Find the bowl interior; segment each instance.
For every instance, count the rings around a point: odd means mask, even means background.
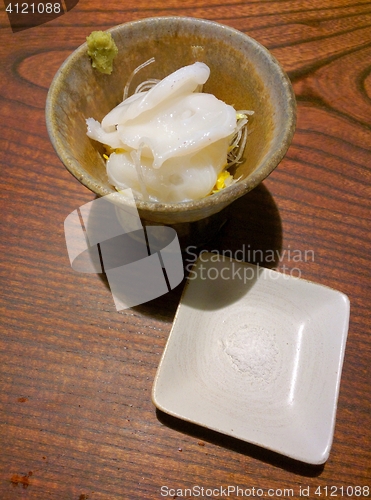
[[[198,220],[216,213],[254,187],[275,168],[287,150],[293,134],[295,125],[295,101],[289,80],[277,62],[266,49],[249,37],[231,28],[209,21],[191,18],[172,17],[147,19],[118,26],[110,30],[119,50],[112,75],[105,75],[92,68],[85,44],[78,48],[65,62],[56,75],[50,88],[47,101],[46,116],[49,135],[59,157],[70,172],[87,187],[100,196],[114,192],[114,188],[108,183],[103,156],[103,146],[88,138],[86,134],[86,118],[92,117],[99,121],[115,106],[122,101],[124,87],[133,70],[151,57],[155,57],[155,62],[141,70],[134,78],[130,87],[133,92],[137,84],[149,78],[161,79],[182,66],[199,61],[205,62],[211,69],[210,77],[203,89],[238,109],[254,110],[243,163],[235,170],[235,176],[242,178],[235,185],[202,200],[177,204],[138,202],[138,209],[141,216],[149,220],[166,223]]]

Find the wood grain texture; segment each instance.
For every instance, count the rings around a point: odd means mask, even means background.
[[[371,340],[369,302],[370,294],[371,116],[371,2],[334,0],[235,1],[197,0],[117,1],[81,0],[73,10],[48,24],[12,34],[4,8],[0,13],[0,136],[1,216],[0,421],[0,499],[71,500],[160,499],[162,485],[184,489],[197,485],[209,488],[232,485],[244,488],[293,489],[292,498],[299,498],[300,487],[311,487],[311,499],[317,486],[371,486]],[[286,272],[298,268],[302,277],[339,289],[351,298],[351,319],[341,386],[333,447],[328,462],[322,467],[311,467],[156,412],[151,400],[152,381],[171,326],[183,286],[149,304],[117,313],[103,276],[77,274],[69,267],[62,224],[69,213],[94,197],[62,167],[49,141],[43,116],[47,90],[58,67],[93,29],[104,29],[126,21],[161,15],[184,15],[216,20],[247,33],[270,49],[291,77],[298,102],[298,120],[295,138],[284,160],[263,185],[232,205],[229,222],[208,249],[273,249],[281,255],[272,265]],[[297,263],[293,251],[314,251]]]

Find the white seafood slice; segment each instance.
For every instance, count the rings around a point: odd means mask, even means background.
[[[142,152],[142,156],[153,159],[152,167],[156,169],[161,167],[164,162],[170,158],[177,157],[194,153],[222,138],[229,137],[234,133],[236,126],[236,113],[233,107],[226,104],[210,94],[195,93],[179,97],[163,102],[161,107],[158,106],[147,112],[138,116],[134,119],[117,126],[117,131],[122,143],[122,147],[126,149],[138,149],[143,142],[146,146]]]
[[[87,134],[90,138],[99,142],[103,144],[108,145],[115,149],[122,147],[121,141],[116,129],[113,131],[108,132],[104,130],[99,122],[92,118],[86,119],[87,129]]]
[[[156,84],[149,91],[137,93],[126,99],[104,117],[101,124],[93,119],[87,119],[88,136],[115,149],[120,149],[126,151],[111,154],[107,162],[107,172],[110,182],[119,189],[131,188],[139,199],[173,203],[200,199],[210,194],[220,173],[227,163],[227,153],[230,142],[237,129],[237,119],[235,109],[212,95],[198,92],[200,86],[206,82],[211,71],[205,63],[196,63],[189,66],[183,67]]]
[[[200,62],[195,63],[181,68],[166,77],[148,91],[134,95],[140,97],[133,100],[132,96],[108,113],[102,121],[102,128],[109,131],[112,126],[134,119],[141,114],[154,108],[160,105],[166,100],[182,95],[189,94],[196,90],[199,85],[203,85],[209,77],[210,73],[209,67],[205,64]],[[130,106],[122,105],[130,102]]]
[[[129,97],[123,101],[109,112],[103,119],[101,124],[104,131],[108,132],[116,130],[117,124],[123,122],[126,113],[128,109],[135,101],[143,98],[143,94],[148,93],[146,92],[134,94]]]
[[[226,164],[226,153],[228,146],[228,138],[223,138],[197,152],[177,158],[171,158],[164,162],[160,169],[152,169],[152,159],[141,157],[141,172],[150,201],[173,203],[201,199],[209,194],[215,185],[218,175]],[[136,167],[130,153],[112,153],[107,163],[107,173],[110,182],[119,189],[131,188],[138,198],[142,198],[142,190]]]

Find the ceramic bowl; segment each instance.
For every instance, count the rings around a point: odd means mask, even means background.
[[[154,404],[162,411],[182,419],[310,464],[322,464],[327,460],[332,445],[341,375],[349,323],[350,306],[348,297],[339,291],[286,274],[210,254],[202,254],[190,274],[155,378],[152,395]]]
[[[179,17],[159,17],[145,19],[120,25],[109,30],[115,41],[119,51],[114,63],[114,69],[111,75],[102,74],[92,68],[85,43],[68,57],[56,74],[49,90],[46,107],[46,122],[51,141],[59,157],[68,170],[84,185],[100,197],[115,191],[107,178],[102,146],[87,137],[85,118],[92,117],[99,121],[122,100],[123,90],[129,76],[136,67],[153,56],[156,62],[141,70],[132,82],[133,86],[149,78],[163,78],[180,67],[198,61],[204,62],[211,68],[211,75],[203,89],[238,109],[249,109],[255,111],[245,151],[245,161],[236,169],[235,178],[241,178],[236,184],[201,200],[173,204],[138,201],[137,206],[142,219],[156,223],[172,225],[204,220],[217,213],[256,186],[273,171],[285,154],[290,144],[295,128],[296,106],[291,84],[287,76],[275,58],[260,44],[245,34],[229,27],[207,20]]]

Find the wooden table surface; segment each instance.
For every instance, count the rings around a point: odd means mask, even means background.
[[[0,375],[0,499],[75,500],[149,499],[193,497],[185,489],[197,486],[206,488],[201,498],[211,498],[206,489],[233,486],[251,490],[251,497],[298,498],[309,491],[310,498],[341,497],[365,497],[371,484],[370,298],[371,112],[371,3],[364,0],[259,0],[118,1],[80,0],[76,8],[46,24],[13,33],[3,4],[0,17],[1,290]],[[167,295],[142,306],[117,312],[105,280],[100,275],[80,274],[71,270],[65,246],[63,223],[69,213],[95,197],[67,172],[57,157],[48,138],[44,115],[48,87],[60,64],[93,31],[149,16],[185,15],[218,21],[247,33],[267,47],[277,57],[291,78],[298,102],[297,130],[287,156],[263,184],[231,206],[232,220],[208,249],[246,248],[279,250],[276,267],[347,293],[351,304],[350,326],[343,369],[333,447],[328,461],[322,466],[310,466],[178,420],[155,410],[150,398],[153,379],[173,321],[183,284]],[[295,262],[294,254],[308,257]]]

